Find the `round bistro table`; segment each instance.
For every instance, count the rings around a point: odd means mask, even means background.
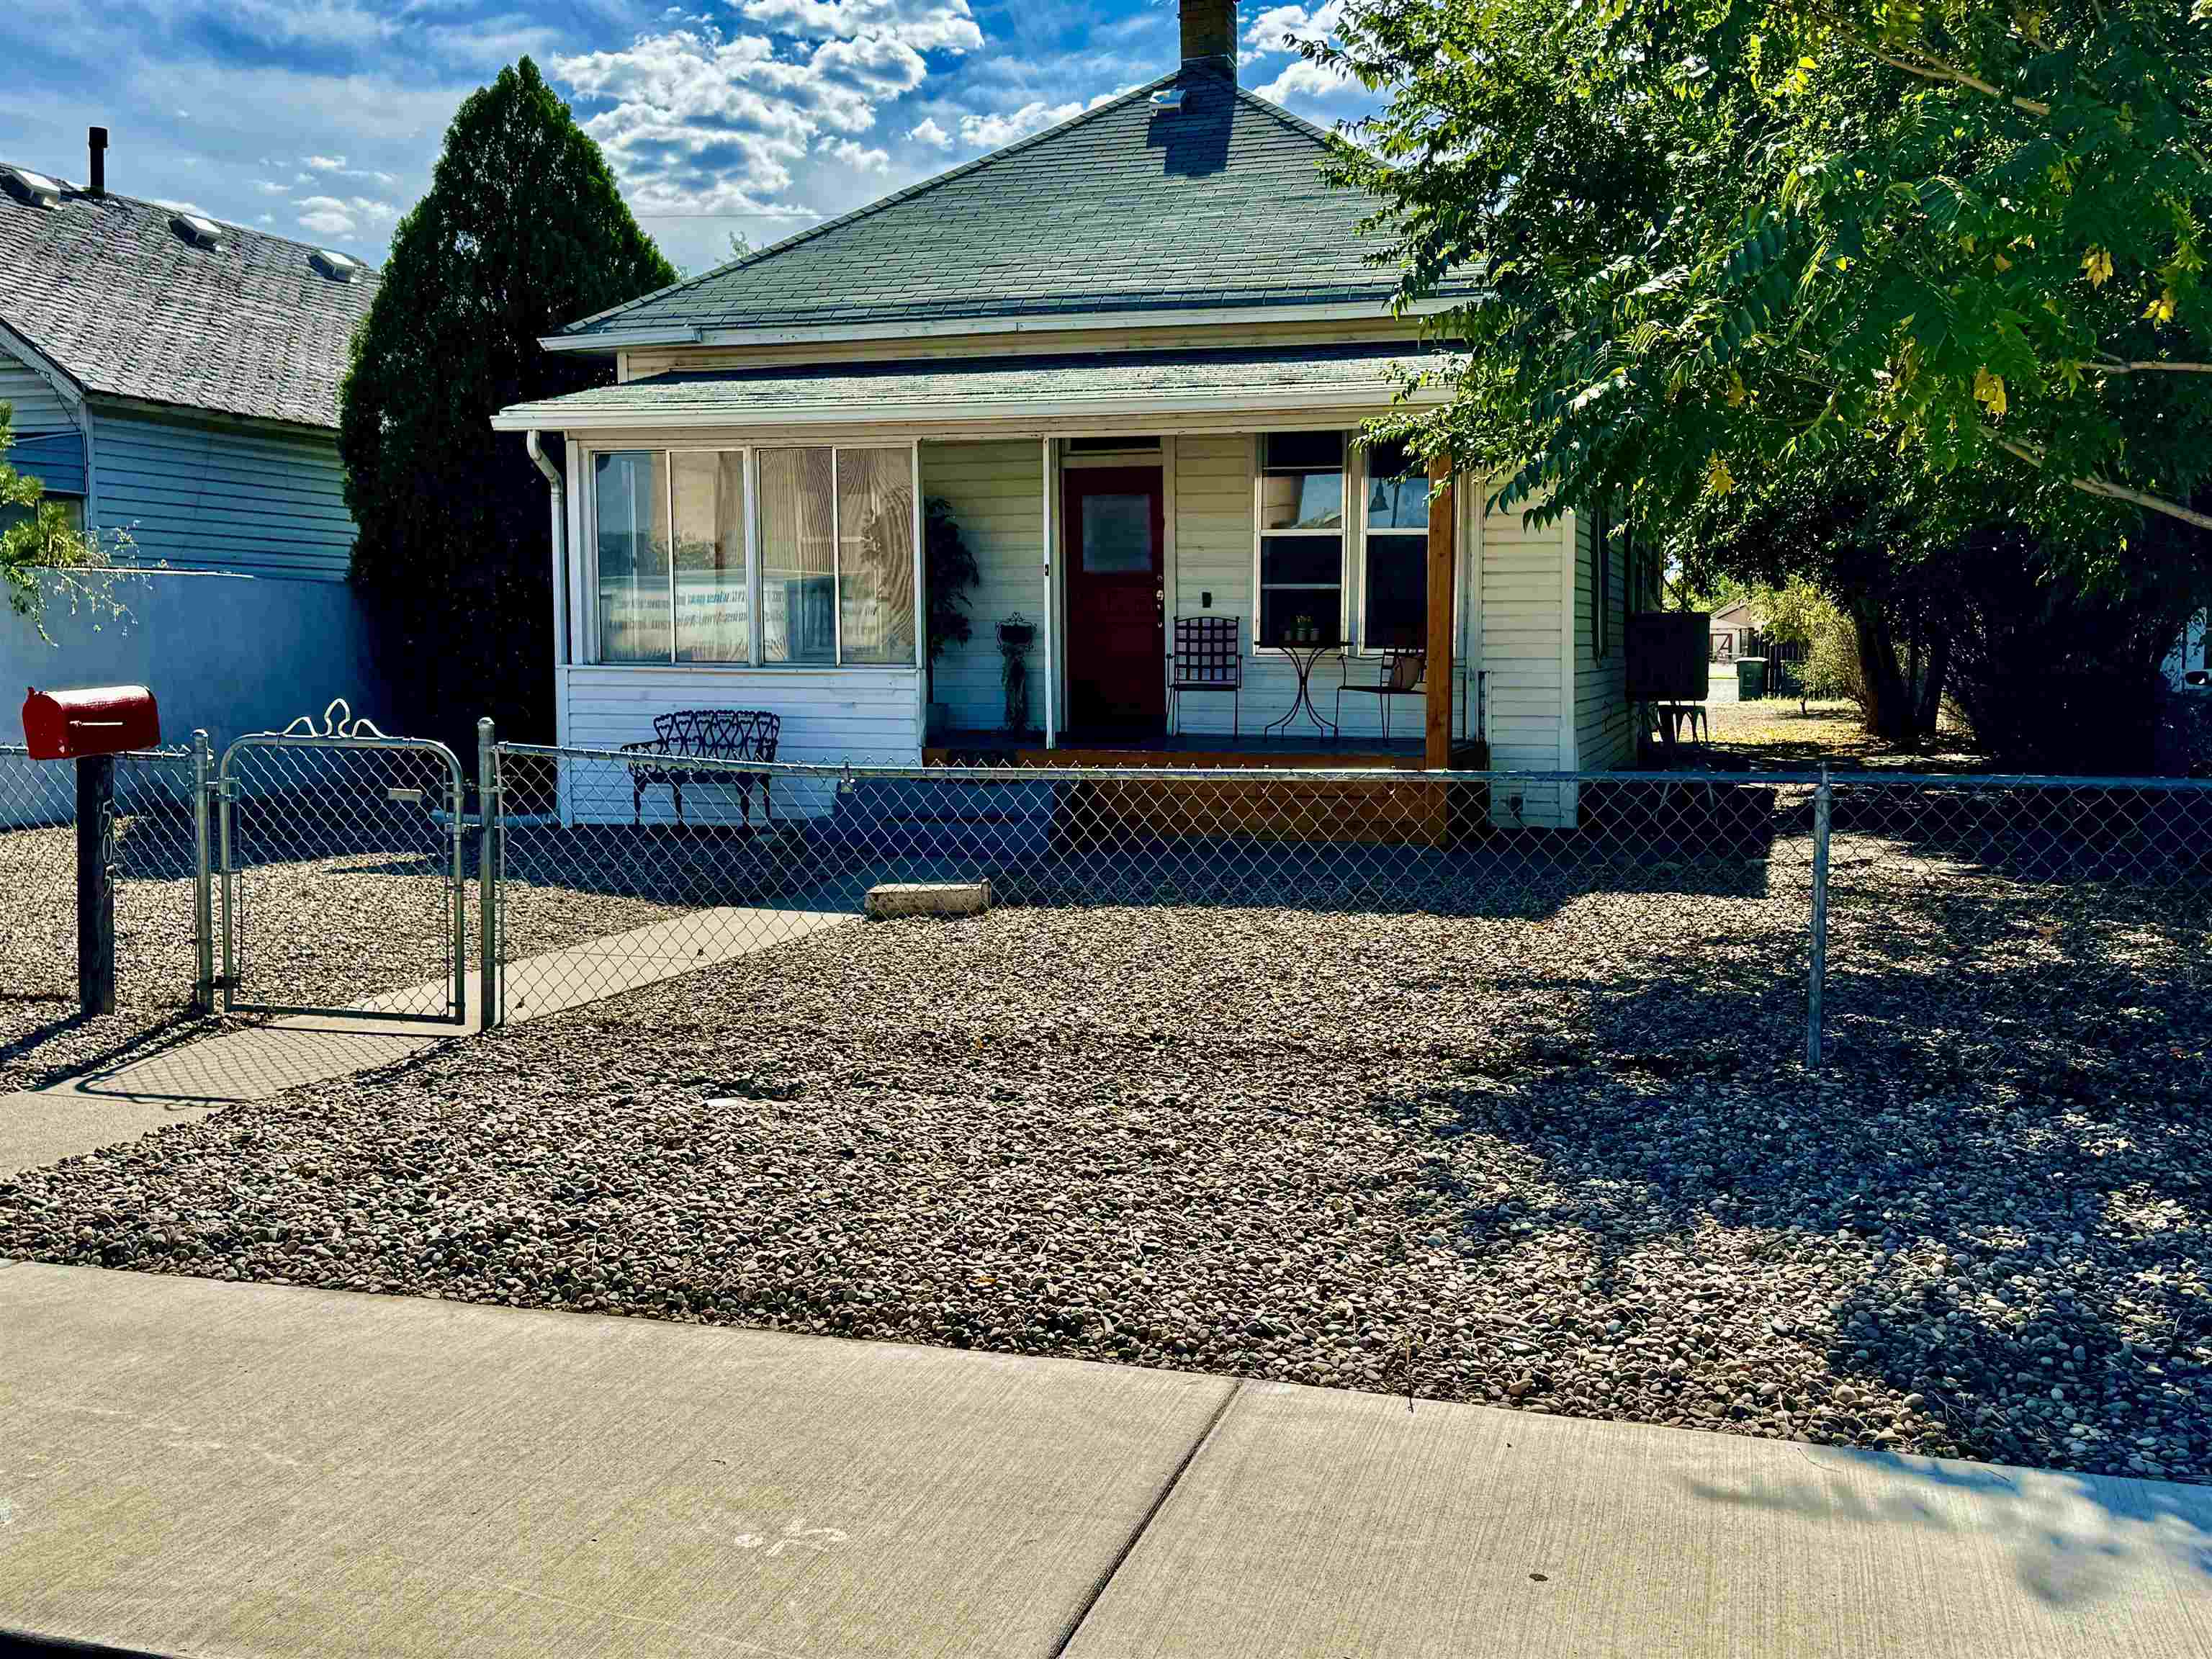
[[[1273,735],[1279,727],[1285,731],[1303,709],[1316,731],[1334,738],[1340,732],[1336,723],[1322,717],[1310,696],[1310,684],[1312,669],[1322,657],[1334,653],[1341,655],[1341,642],[1319,641],[1310,642],[1280,640],[1271,642],[1272,648],[1279,651],[1290,660],[1297,675],[1297,689],[1292,705],[1284,716],[1263,727],[1263,735]]]

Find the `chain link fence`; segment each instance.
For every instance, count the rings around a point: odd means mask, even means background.
[[[501,745],[504,801],[500,957],[508,1017],[578,1002],[785,943],[866,912],[871,890],[919,884],[983,888],[992,906],[1260,908],[1284,912],[1321,953],[1340,949],[1331,917],[1381,914],[1456,920],[1505,994],[1552,984],[1606,1010],[1613,1051],[1649,1054],[1655,1072],[1726,1071],[1739,1048],[1881,1063],[1891,1055],[1986,1074],[2043,1064],[2079,1073],[2083,1089],[2170,1086],[2171,1073],[2206,1058],[2160,1036],[2178,1001],[2202,998],[2212,891],[2212,787],[2162,781],[1853,775],[1406,773],[1389,770],[1066,770],[684,763],[682,779],[617,751]]]
[[[1437,973],[1489,975],[1502,1002],[1561,994],[1654,1075],[1724,1075],[1742,1050],[2079,1091],[2196,1090],[2212,1056],[2200,1028],[2212,915],[2212,784],[2163,781],[1847,775],[1413,773],[1377,769],[1237,771],[812,766],[642,759],[617,751],[500,744],[478,757],[495,781],[492,857],[480,859],[479,800],[428,750],[331,743],[247,748],[233,757],[235,983],[272,1006],[354,1006],[441,1018],[470,1001],[482,963],[477,890],[492,879],[497,1016],[524,1018],[704,969],[842,925],[916,886],[985,892],[989,904],[1066,910],[1215,908],[1277,912],[1286,937],[1351,980],[1364,972],[1350,916],[1442,920]],[[220,906],[198,886],[192,752],[174,749],[122,758],[115,806],[118,998],[134,1006],[183,1006],[220,956]],[[0,748],[0,972],[15,1004],[65,1004],[76,996],[72,769]]]
[[[197,975],[196,856],[192,751],[179,747],[120,756],[116,763],[113,835],[118,1002],[145,1007],[180,1007],[193,1001]],[[76,778],[71,764],[33,760],[21,746],[0,746],[0,996],[16,1006],[75,1001],[77,993],[76,896]]]

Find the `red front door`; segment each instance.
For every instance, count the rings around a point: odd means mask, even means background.
[[[1067,577],[1067,667],[1071,728],[1155,734],[1164,732],[1164,503],[1159,468],[1071,469],[1064,475],[1063,501]]]

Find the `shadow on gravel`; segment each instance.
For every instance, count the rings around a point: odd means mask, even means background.
[[[1821,1299],[1789,1325],[1820,1346],[1838,1406],[1784,1386],[1795,1433],[1876,1449],[1886,1437],[1990,1462],[2055,1465],[2153,1477],[2212,1470],[2212,1121],[2203,1095],[2212,1034],[2212,974],[2190,933],[2142,896],[2113,892],[2057,917],[2037,887],[1977,879],[1973,889],[1913,890],[1838,916],[1831,939],[1828,1064],[1816,1075],[1802,1068],[1802,974],[1647,956],[1582,984],[1582,1042],[1539,1036],[1484,1062],[1480,1078],[1376,1106],[1458,1135],[1492,1136],[1540,1162],[1550,1201],[1516,1197],[1453,1213],[1455,1194],[1431,1182],[1468,1269],[1511,1255],[1528,1228],[1579,1234],[1592,1261],[1586,1291],[1624,1296],[1655,1243],[1692,1257],[1729,1251],[1746,1275],[1814,1259]],[[2154,1506],[2202,1528],[2206,1505],[2083,1485],[2082,1502]],[[2027,1576],[2064,1595],[2073,1572],[2054,1556]],[[2212,1571],[2212,1537],[2197,1534],[2191,1564]],[[1731,1402],[1730,1417],[1764,1414],[1764,1398]]]

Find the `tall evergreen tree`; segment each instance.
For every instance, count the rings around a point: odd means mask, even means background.
[[[546,354],[536,342],[561,326],[676,281],[676,272],[633,219],[599,151],[526,57],[464,101],[451,125],[429,192],[398,223],[378,294],[356,340],[342,395],[340,442],[349,507],[359,528],[352,576],[380,626],[395,690],[391,716],[407,731],[466,744],[477,715],[491,714],[507,736],[547,739],[551,734],[551,607],[545,486],[514,434],[495,434],[489,420],[501,406],[608,383],[613,370],[605,359]]]

